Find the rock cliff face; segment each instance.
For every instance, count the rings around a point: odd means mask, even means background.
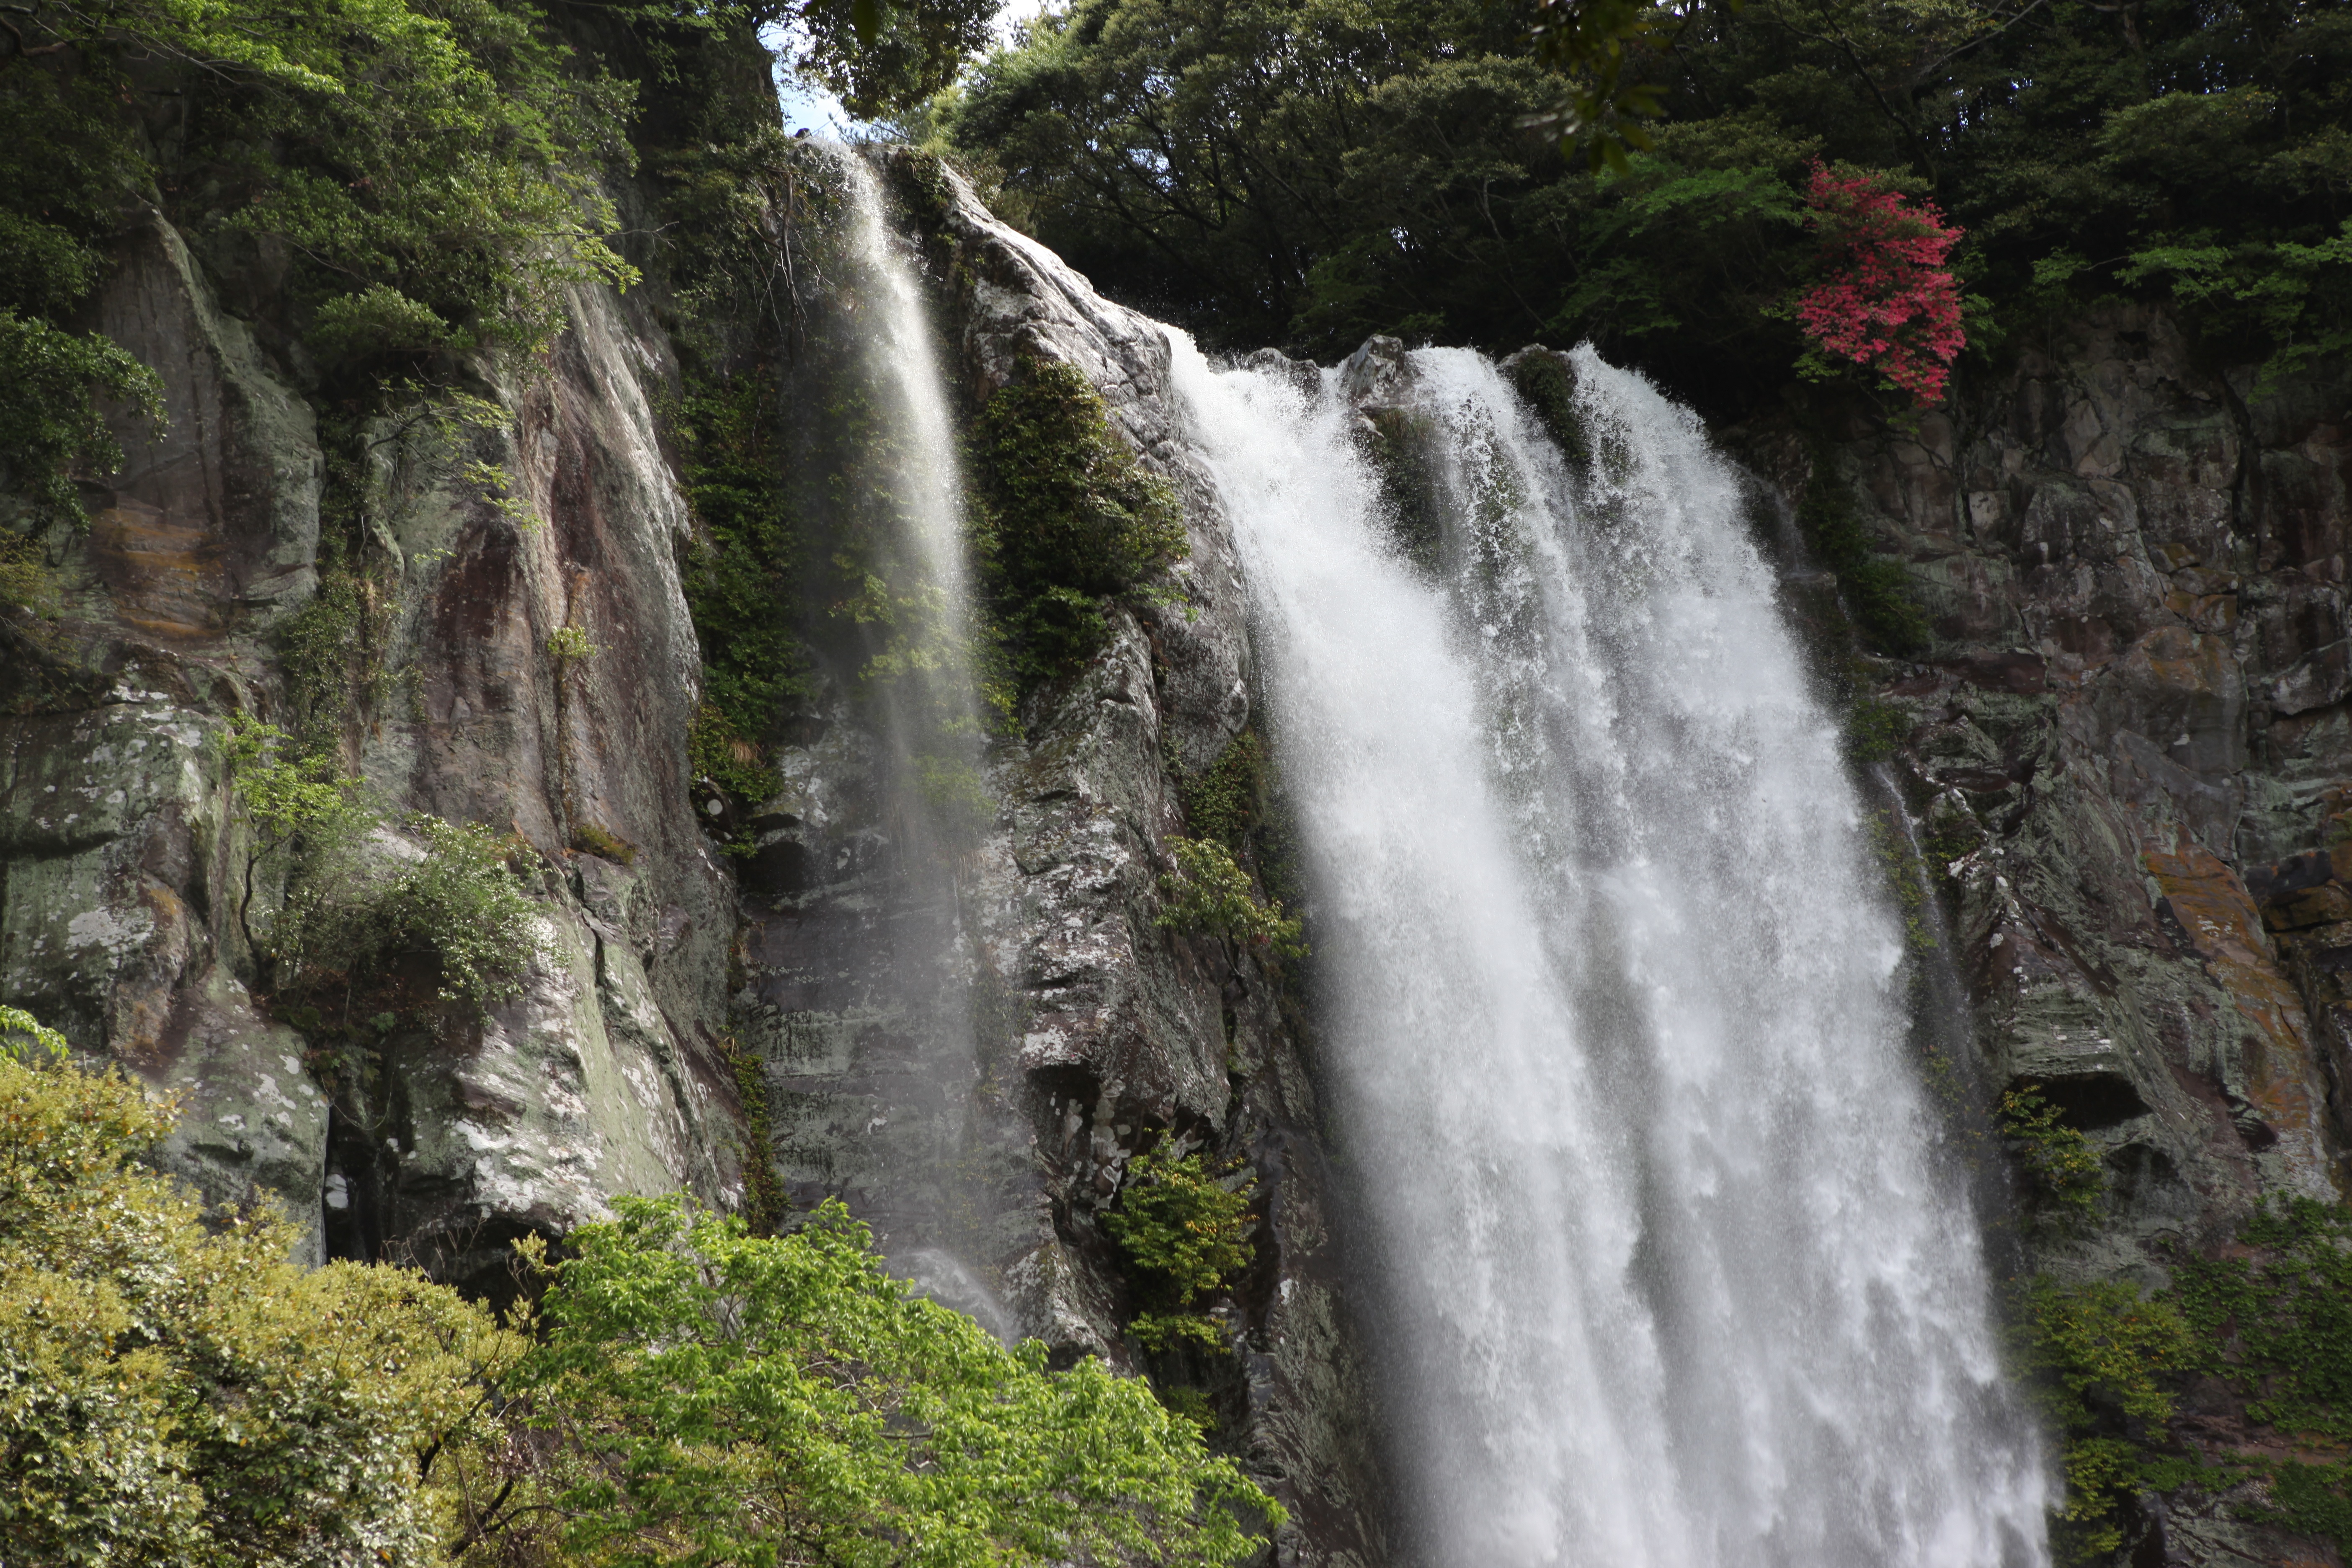
[[[875,742],[835,721],[783,755],[788,791],[754,818],[761,843],[740,909],[739,1017],[767,1069],[779,1168],[796,1200],[845,1192],[909,1273],[954,1304],[1045,1340],[1061,1363],[1087,1353],[1198,1388],[1295,1518],[1279,1544],[1282,1561],[1374,1563],[1385,1557],[1361,1358],[1341,1307],[1331,1192],[1303,1043],[1272,975],[1213,939],[1177,937],[1155,925],[1168,837],[1186,830],[1176,783],[1204,773],[1250,721],[1253,703],[1243,588],[1229,530],[1206,479],[1181,442],[1162,330],[1113,304],[925,162],[891,161],[887,185],[919,252],[958,400],[976,410],[1029,358],[1080,368],[1144,463],[1179,487],[1191,541],[1179,604],[1113,613],[1110,642],[1078,678],[1039,693],[988,760],[996,820],[944,889],[902,866],[873,775]],[[1234,1356],[1139,1355],[1119,1327],[1134,1308],[1098,1216],[1147,1135],[1249,1164],[1267,1196],[1256,1261],[1227,1321]]]
[[[2352,446],[2343,372],[2259,388],[2250,372],[2200,369],[2164,315],[2121,310],[2074,325],[2047,353],[2028,353],[1989,396],[1924,421],[1916,438],[1873,434],[1860,423],[1827,448],[1748,431],[1748,450],[1793,502],[1809,479],[1840,488],[1904,563],[1933,621],[1934,648],[1916,664],[1875,664],[1862,683],[1901,713],[1897,769],[1958,912],[1952,944],[1971,1002],[1978,1053],[1992,1086],[2036,1083],[2090,1136],[2109,1182],[2100,1219],[2084,1235],[2027,1237],[2025,1266],[2067,1277],[2164,1280],[2169,1247],[2226,1245],[2251,1209],[2272,1194],[2342,1198],[2352,1076],[2345,971],[2352,966],[2352,710],[2344,592]],[[2302,1562],[2315,1550],[2264,1529],[2162,1508],[2134,1563]],[[2210,1449],[2243,1435],[2225,1398],[2192,1390],[2182,1421]]]
[[[155,220],[125,238],[98,323],[164,378],[166,422],[118,421],[129,460],[92,495],[89,531],[50,541],[65,610],[5,626],[16,700],[0,726],[0,992],[184,1103],[166,1163],[218,1202],[275,1197],[308,1228],[308,1256],[388,1257],[498,1293],[513,1236],[577,1224],[618,1194],[689,1189],[721,1204],[740,1199],[745,1132],[728,1041],[755,1053],[767,1075],[776,1163],[796,1202],[845,1194],[908,1274],[997,1327],[1204,1391],[1221,1434],[1291,1508],[1281,1560],[1368,1563],[1384,1557],[1360,1368],[1339,1300],[1328,1188],[1301,1038],[1272,976],[1154,924],[1168,837],[1183,829],[1175,780],[1204,771],[1250,718],[1249,663],[1237,567],[1223,520],[1176,443],[1166,343],[923,164],[886,171],[917,243],[967,411],[1032,356],[1075,363],[1101,389],[1123,437],[1182,490],[1192,542],[1183,607],[1117,615],[1110,646],[990,754],[993,820],[949,877],[919,875],[872,781],[879,740],[839,703],[780,755],[784,791],[751,814],[759,853],[739,863],[714,853],[687,754],[700,663],[677,564],[696,530],[653,414],[677,380],[672,345],[640,297],[583,289],[549,360],[455,412],[421,406],[327,438],[270,322],[240,320],[184,238]],[[345,760],[394,825],[378,847],[399,857],[406,812],[511,829],[533,850],[543,949],[520,995],[478,1020],[391,1026],[361,1077],[339,1076],[262,995],[251,934],[278,896],[229,796],[222,742],[236,714],[287,723],[301,675],[292,626],[321,593],[321,511],[356,520],[389,568],[361,589],[371,647],[341,722]],[[1146,1132],[1251,1163],[1266,1195],[1255,1267],[1224,1316],[1234,1354],[1141,1356],[1121,1330],[1133,1303],[1097,1217]],[[564,658],[549,638],[565,627],[598,651]]]

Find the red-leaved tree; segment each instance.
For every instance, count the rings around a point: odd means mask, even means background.
[[[1820,263],[1826,280],[1801,292],[1795,307],[1801,327],[1820,351],[1875,370],[1925,409],[1941,400],[1951,362],[1965,344],[1958,285],[1943,263],[1964,231],[1948,224],[1933,203],[1908,204],[1904,195],[1868,175],[1841,176],[1816,162],[1806,193],[1808,221],[1821,240]]]

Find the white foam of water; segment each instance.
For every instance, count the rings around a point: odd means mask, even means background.
[[[1602,458],[1591,475],[1572,474],[1490,363],[1464,351],[1412,355],[1416,410],[1433,425],[1444,564],[1433,578],[1391,548],[1334,377],[1314,396],[1276,374],[1216,371],[1180,337],[1176,382],[1242,543],[1279,764],[1302,816],[1326,1006],[1328,1066],[1375,1238],[1402,1458],[1425,1548],[1444,1563],[1606,1568],[1978,1568],[2043,1563],[2044,1459],[1999,1369],[1974,1217],[1932,1163],[1937,1131],[1904,1051],[1899,927],[1872,878],[1857,797],[1741,519],[1737,481],[1690,416],[1638,379],[1580,351],[1576,407]]]

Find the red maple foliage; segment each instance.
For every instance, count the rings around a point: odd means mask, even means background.
[[[1828,279],[1803,291],[1797,300],[1797,317],[1803,332],[1825,352],[1876,370],[1924,408],[1941,401],[1950,363],[1965,344],[1958,285],[1943,263],[1962,235],[1932,203],[1907,204],[1904,195],[1868,175],[1841,176],[1816,161],[1807,190],[1808,221],[1822,241],[1821,263]]]

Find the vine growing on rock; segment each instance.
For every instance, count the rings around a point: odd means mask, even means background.
[[[1109,637],[1107,604],[1139,592],[1188,553],[1189,545],[1173,486],[1144,469],[1109,426],[1101,398],[1081,370],[1066,363],[1024,357],[1011,381],[984,405],[971,437],[974,546],[986,581],[1010,696],[1019,696],[1086,663]]]
[[[2352,1545],[2352,1210],[2300,1197],[2273,1202],[2242,1225],[2228,1255],[2176,1257],[2171,1287],[2149,1295],[2116,1280],[2066,1285],[2044,1277],[2029,1282],[2018,1307],[2021,1357],[2065,1444],[2066,1499],[2059,1520],[2058,1544],[2069,1563],[2105,1563],[2124,1545],[2137,1498],[2190,1487],[2213,1497],[2258,1482],[2256,1500],[2236,1505],[2244,1518],[2326,1538],[2347,1552]],[[2200,1394],[2199,1439],[2185,1443],[2174,1427],[2190,1375],[2218,1380],[2241,1413],[2216,1416],[2210,1394]]]

